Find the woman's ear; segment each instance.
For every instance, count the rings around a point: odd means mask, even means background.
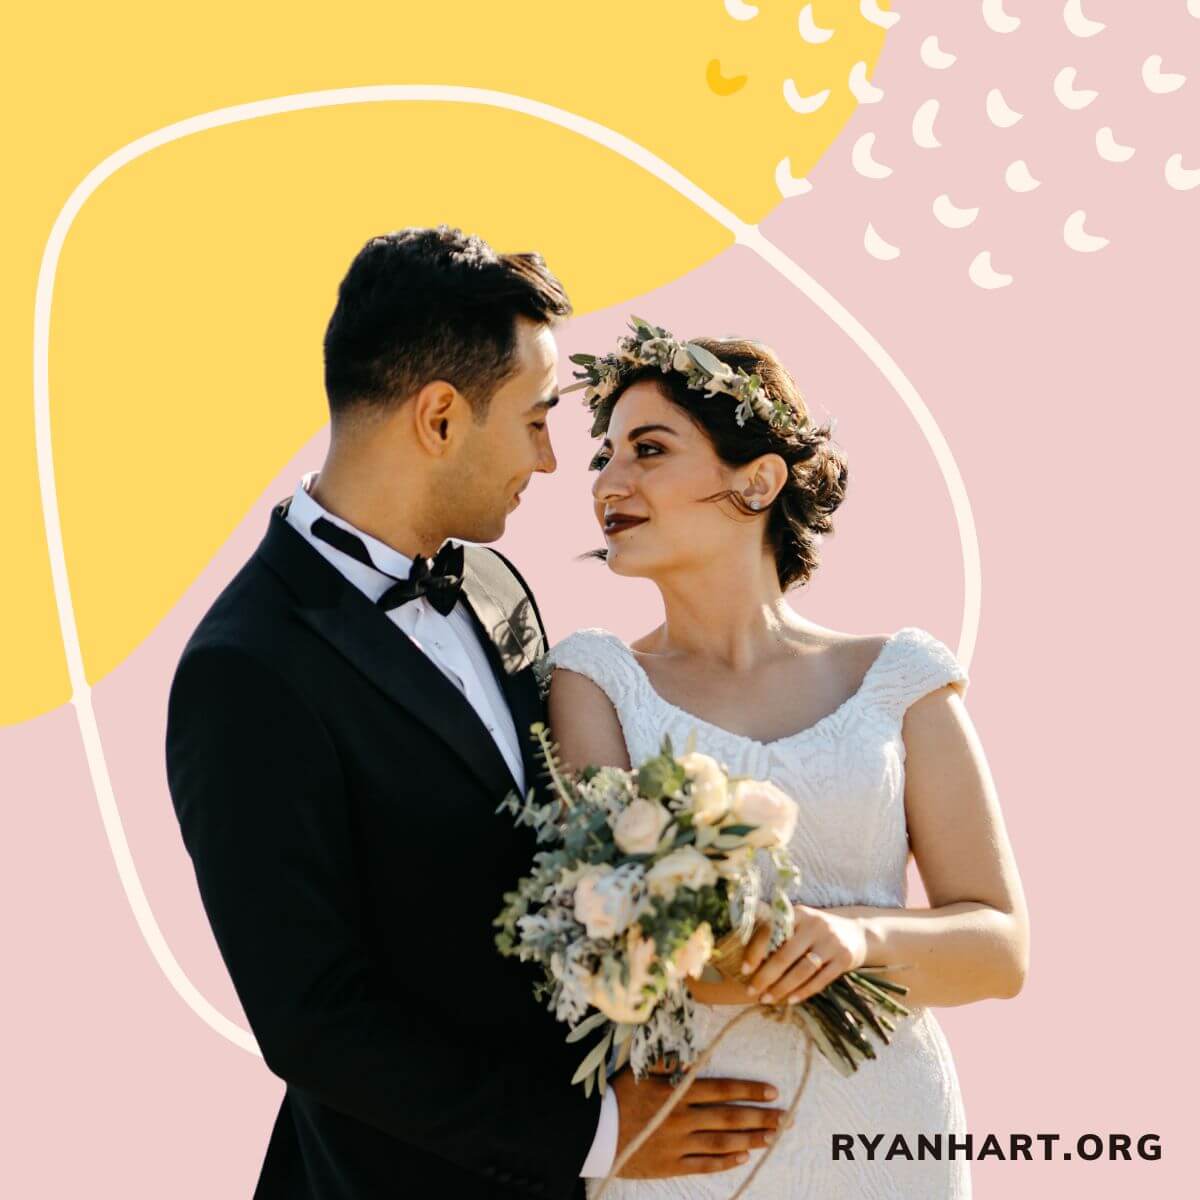
[[[743,481],[740,490],[744,498],[753,508],[762,509],[769,507],[787,483],[788,469],[785,461],[779,454],[769,453],[741,467],[740,475]]]

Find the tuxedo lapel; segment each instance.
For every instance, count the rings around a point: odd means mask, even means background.
[[[506,671],[501,653],[476,609],[475,601],[468,597],[465,586],[461,600],[472,619],[478,635],[509,708],[517,734],[528,788],[537,768],[533,758],[533,743],[529,730],[531,725],[542,718],[536,682],[529,671],[519,674],[511,674]]]
[[[496,556],[487,550],[467,547],[464,568],[463,592],[469,599],[472,612],[486,631],[487,643],[500,659],[505,677],[515,677],[535,660],[545,649],[529,600],[523,589],[519,589],[519,597],[514,595],[514,583]]]
[[[523,588],[515,588],[510,575],[499,575],[500,561],[489,552],[468,548],[464,569],[462,601],[473,620],[496,677],[508,703],[518,737],[528,788],[541,771],[529,726],[544,719],[538,687],[531,668],[534,661],[545,649],[539,626]]]
[[[273,509],[268,530],[256,554],[287,583],[295,598],[294,614],[324,639],[392,701],[424,725],[472,769],[490,793],[506,786],[516,790],[516,782],[492,737],[465,696],[418,647],[385,614],[317,553],[285,519],[290,499]]]

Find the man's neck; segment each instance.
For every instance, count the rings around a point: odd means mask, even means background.
[[[445,539],[434,533],[422,532],[409,516],[420,511],[418,506],[405,504],[403,496],[390,487],[386,492],[380,483],[373,486],[370,470],[353,470],[328,459],[308,489],[312,499],[328,512],[411,559],[421,556],[432,557]],[[380,503],[381,496],[387,501],[386,507]]]

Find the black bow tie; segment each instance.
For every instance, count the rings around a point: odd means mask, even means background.
[[[377,600],[376,604],[386,612],[423,595],[443,617],[450,614],[461,595],[464,569],[464,547],[447,541],[431,561],[419,555],[414,560],[407,580],[388,575],[396,581]],[[321,516],[311,525],[312,534],[366,565],[379,571],[360,538]]]

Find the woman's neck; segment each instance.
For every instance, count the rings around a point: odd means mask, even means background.
[[[804,629],[804,623],[786,602],[778,583],[773,560],[764,557],[762,571],[740,574],[735,570],[706,568],[701,572],[690,572],[687,578],[677,577],[655,580],[663,600],[665,618],[663,624],[638,647],[650,653],[670,655],[694,655],[715,660],[735,670],[751,669],[776,649],[788,630]]]

